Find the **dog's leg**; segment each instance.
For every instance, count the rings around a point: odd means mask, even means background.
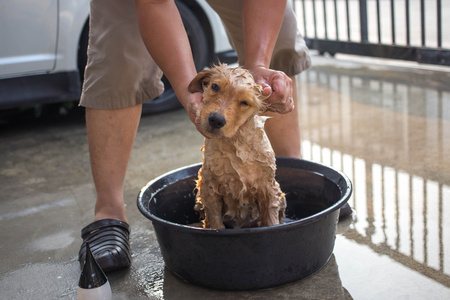
[[[273,192],[269,191],[260,191],[257,195],[259,210],[260,216],[260,220],[258,226],[262,227],[274,225],[273,222],[273,218],[271,218],[271,214],[270,212],[272,209],[272,201],[274,200],[273,195],[274,197]]]
[[[283,205],[284,197],[284,193],[282,196],[278,193],[276,193],[276,197],[272,200],[271,206],[269,209],[269,224],[268,226],[280,224],[284,216],[285,205]]]
[[[222,219],[222,207],[223,205],[222,200],[219,195],[215,194],[214,189],[209,189],[208,186],[202,185],[198,191],[196,203],[196,210],[201,210],[200,213],[201,217],[205,217],[202,221],[204,228],[209,228],[216,229],[225,228]]]
[[[209,195],[208,199],[205,204],[204,211],[205,215],[204,224],[204,228],[220,229],[225,228],[222,218],[222,206],[223,204],[221,199],[216,195]],[[206,200],[205,198],[204,201]]]
[[[260,226],[267,226],[278,225],[284,217],[285,201],[284,195],[279,188],[274,188],[264,193],[259,193],[258,197],[260,214]]]
[[[277,193],[279,201],[279,212],[278,216],[279,222],[280,224],[285,217],[286,203],[286,199],[285,195],[281,190],[279,185],[278,182],[275,181],[277,186]]]
[[[272,184],[275,195],[275,198],[273,199],[277,199],[278,207],[278,216],[279,224],[285,218],[286,200],[285,195],[282,191],[278,182],[274,179]]]
[[[280,224],[279,215],[279,211],[280,209],[278,201],[274,200],[270,203],[270,206],[268,210],[268,216],[267,223],[264,225],[262,226],[269,226],[276,225]]]

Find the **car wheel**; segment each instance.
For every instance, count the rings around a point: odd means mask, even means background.
[[[81,84],[83,83],[84,79],[84,73],[87,62],[87,53],[89,38],[89,20],[88,20],[85,25],[81,34],[79,43],[78,56],[78,67],[80,80]]]
[[[206,35],[199,21],[193,12],[184,4],[176,1],[177,6],[184,24],[191,47],[195,65],[198,72],[208,65],[209,51]],[[182,107],[176,96],[170,84],[165,76],[162,79],[165,89],[163,94],[156,98],[143,104],[143,114],[154,114]]]

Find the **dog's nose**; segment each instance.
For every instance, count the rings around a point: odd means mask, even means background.
[[[208,118],[209,125],[214,129],[219,129],[225,126],[226,122],[225,117],[217,113],[214,112],[210,114]]]

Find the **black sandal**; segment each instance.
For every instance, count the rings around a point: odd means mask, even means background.
[[[130,232],[129,225],[125,222],[113,219],[103,219],[94,222],[82,229],[81,234],[83,242],[79,252],[79,261],[82,270],[83,268],[86,257],[86,242],[88,242],[95,259],[104,272],[109,272],[130,266],[131,264],[131,248],[129,242],[129,236]]]

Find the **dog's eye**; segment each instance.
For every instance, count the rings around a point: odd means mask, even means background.
[[[243,100],[245,101],[241,101],[240,104],[242,106],[248,106],[249,105],[247,101]]]
[[[211,89],[216,92],[219,92],[220,88],[218,84],[214,83],[211,85]]]

